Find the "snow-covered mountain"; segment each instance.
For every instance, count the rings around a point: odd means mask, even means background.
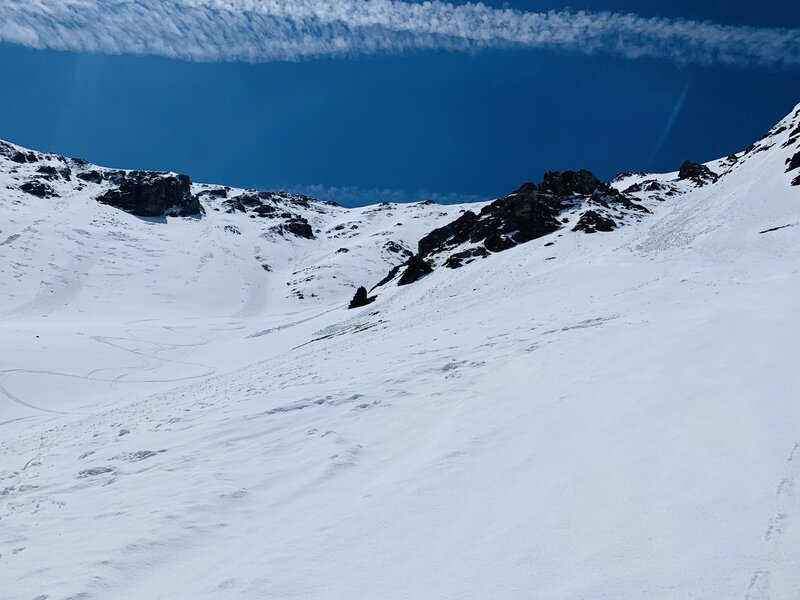
[[[485,599],[800,598],[800,335],[800,105],[748,150],[702,165],[688,162],[671,174],[624,174],[605,184],[586,171],[551,173],[494,202],[467,205],[383,204],[353,210],[301,196],[193,183],[177,174],[106,169],[80,161],[0,143],[0,599],[132,598],[332,598]],[[368,305],[348,309],[357,286],[366,287]]]

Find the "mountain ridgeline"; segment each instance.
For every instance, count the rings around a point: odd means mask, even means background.
[[[359,288],[349,307],[362,308],[380,297],[367,294],[387,287],[410,285],[440,268],[459,269],[473,262],[546,237],[545,246],[554,247],[564,235],[606,234],[648,218],[658,206],[698,188],[717,185],[728,175],[778,144],[783,154],[787,185],[800,187],[800,110],[796,110],[745,151],[703,164],[685,161],[676,172],[664,174],[624,173],[605,183],[586,170],[545,173],[540,183],[526,183],[508,195],[495,201],[444,207],[428,201],[405,205],[384,203],[361,209],[346,209],[333,202],[321,201],[304,195],[192,183],[184,174],[98,167],[83,160],[29,150],[0,141],[0,174],[15,202],[50,202],[61,199],[67,208],[75,198],[89,199],[145,220],[167,223],[168,219],[217,220],[226,234],[239,235],[250,226],[259,239],[288,240],[292,245],[307,244],[309,253],[338,241],[347,242],[333,250],[328,261],[347,262],[360,257],[371,264],[358,275],[364,279],[349,281],[340,277],[339,287]],[[306,284],[321,277],[322,264],[312,274],[303,269],[291,271],[294,277],[286,281],[289,294],[297,300],[320,299],[320,292],[309,290]],[[264,272],[273,272],[274,262],[258,244],[252,252]],[[376,224],[379,214],[386,221],[380,230],[367,235],[366,223]],[[385,276],[369,280],[383,266]]]

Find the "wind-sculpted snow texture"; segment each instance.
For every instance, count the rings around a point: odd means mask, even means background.
[[[787,600],[800,597],[800,373],[796,365],[800,350],[800,189],[790,162],[799,150],[800,106],[749,150],[704,165],[713,175],[625,174],[609,184],[602,204],[590,190],[546,214],[551,231],[522,242],[501,218],[517,196],[480,206],[382,205],[350,210],[303,197],[191,184],[191,194],[203,208],[200,215],[139,217],[96,200],[114,184],[81,180],[75,173],[98,168],[8,145],[0,165],[0,598],[226,599],[236,598],[559,599],[726,598]],[[375,302],[348,310],[355,288],[373,284],[420,251],[420,241],[468,213],[499,223],[498,237],[515,242],[496,252],[487,242],[444,238],[427,257],[431,272],[409,285],[386,284],[370,292]],[[447,269],[447,260],[474,247],[484,256]],[[517,191],[550,206],[540,184]],[[585,232],[599,217],[616,222],[611,231]],[[42,196],[21,189],[34,179],[52,191]],[[289,222],[307,222],[313,237],[291,232]],[[646,209],[642,211],[612,201],[616,197]]]

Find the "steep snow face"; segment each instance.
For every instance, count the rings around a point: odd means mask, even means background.
[[[3,287],[0,468],[0,596],[12,598],[545,598],[549,599],[798,598],[800,586],[800,406],[797,402],[800,302],[800,187],[793,185],[800,106],[749,152],[705,165],[718,177],[701,184],[677,174],[628,176],[613,181],[617,189],[652,180],[677,187],[673,195],[631,191],[652,212],[609,233],[586,234],[568,227],[454,269],[438,268],[412,285],[380,287],[374,303],[351,311],[345,308],[354,284],[376,282],[397,259],[383,252],[389,239],[416,251],[416,241],[472,207],[384,206],[349,211],[324,205],[292,208],[312,225],[315,240],[294,236],[200,194],[205,217],[145,221],[78,194],[35,200],[17,189],[4,192],[2,231]]]

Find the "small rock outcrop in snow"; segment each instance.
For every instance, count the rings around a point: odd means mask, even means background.
[[[367,291],[365,287],[361,286],[357,290],[355,294],[348,307],[349,309],[353,309],[365,306],[375,301],[375,297],[369,297]]]
[[[410,284],[433,272],[432,266],[424,259],[420,255],[415,255],[410,258],[405,265],[405,269],[397,284],[401,286]]]
[[[40,198],[46,198],[53,197],[58,195],[51,187],[38,181],[35,180],[24,183],[19,186],[21,191]]]
[[[789,159],[788,166],[786,172],[790,172],[796,169],[800,168],[800,151],[798,151]]]
[[[584,233],[609,232],[614,230],[617,225],[613,219],[603,216],[594,210],[588,210],[583,214],[572,231],[583,231]]]
[[[695,163],[688,160],[681,165],[678,175],[679,179],[684,180],[688,179],[700,186],[717,181],[718,175],[710,170],[706,165]]]

